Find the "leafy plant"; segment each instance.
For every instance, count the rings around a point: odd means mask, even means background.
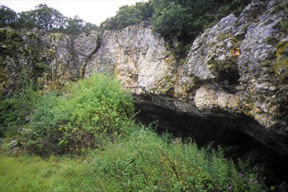
[[[134,114],[134,106],[131,96],[122,89],[119,82],[111,77],[99,74],[96,74],[91,77],[77,82],[70,87],[65,95],[59,96],[52,94],[43,97],[41,102],[37,105],[31,121],[31,132],[26,133],[29,140],[29,149],[35,152],[43,154],[55,153],[74,152],[80,153],[88,148],[101,147],[103,142],[108,138],[113,141],[120,136],[127,135],[130,131],[133,123],[132,119]]]
[[[257,175],[257,170],[249,168],[246,163],[240,161],[237,166],[231,161],[224,158],[222,149],[215,150],[202,148],[198,148],[196,144],[189,142],[185,144],[179,139],[174,139],[169,135],[164,135],[160,137],[149,128],[134,124],[134,132],[127,137],[123,137],[113,143],[106,144],[103,149],[97,149],[82,157],[76,156],[69,158],[62,156],[54,156],[44,159],[30,155],[23,155],[19,157],[11,157],[4,154],[0,154],[0,190],[9,192],[26,191],[70,191],[74,192],[121,191],[188,191],[253,191],[258,192],[267,191],[267,189]]]
[[[265,191],[265,187],[261,184],[254,172],[239,172],[233,162],[224,158],[222,150],[209,152],[205,149],[200,149],[193,143],[184,144],[179,140],[175,140],[170,143],[161,138],[151,131],[144,128],[139,128],[128,138],[123,140],[119,143],[110,145],[101,153],[97,152],[93,156],[93,161],[86,175],[81,178],[86,181],[82,183],[81,190],[86,191],[184,191]],[[79,183],[74,180],[69,180],[75,191],[79,190]]]
[[[0,21],[0,25],[1,29],[3,27],[10,26],[14,26],[15,22],[17,21],[18,17],[17,13],[8,7],[3,5],[0,5],[0,16],[1,14]]]
[[[18,134],[18,130],[24,126],[29,122],[31,113],[36,104],[38,103],[39,99],[39,95],[30,87],[19,93],[9,97],[10,96],[0,96],[0,136],[13,136]]]

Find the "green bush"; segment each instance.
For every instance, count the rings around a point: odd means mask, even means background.
[[[33,109],[39,100],[39,96],[32,88],[28,88],[23,91],[19,93],[12,96],[0,96],[0,137],[3,136],[13,136],[18,134],[18,130],[21,128],[25,127],[25,125],[29,122],[31,113]]]
[[[148,21],[151,17],[153,13],[153,10],[149,2],[139,2],[134,5],[128,6],[124,6],[120,7],[116,14],[116,16],[106,19],[102,24],[101,22],[101,28],[107,30],[117,30],[125,28],[125,27],[139,23],[143,21]]]
[[[42,101],[37,105],[31,121],[31,130],[25,134],[29,141],[29,149],[35,152],[43,154],[56,153],[75,152],[80,153],[88,148],[92,148],[101,147],[102,143],[108,138],[113,141],[118,137],[128,134],[133,123],[132,118],[134,114],[134,106],[132,98],[128,93],[122,90],[119,82],[111,77],[98,74],[96,74],[91,77],[77,82],[72,85],[64,95],[60,96],[53,94],[43,96]]]
[[[130,136],[119,143],[110,145],[100,152],[98,151],[91,157],[91,165],[80,178],[76,179],[77,174],[71,170],[67,174],[71,176],[68,181],[72,187],[71,191],[168,191],[174,192],[178,191],[251,191],[255,192],[266,191],[255,174],[249,171],[243,172],[238,172],[233,162],[224,158],[222,150],[210,152],[205,149],[200,149],[193,143],[184,144],[179,140],[175,140],[171,142],[166,141],[155,133],[149,130],[143,129],[139,129]]]
[[[199,149],[195,144],[191,143],[183,144],[180,140],[174,139],[168,136],[160,137],[154,132],[140,127],[136,127],[134,132],[130,136],[121,139],[117,142],[106,146],[104,150],[97,150],[84,157],[75,157],[71,159],[66,157],[58,157],[52,156],[48,159],[42,159],[38,157],[29,156],[11,157],[0,154],[0,191],[14,192],[21,191],[49,191],[94,192],[111,191],[115,192],[138,191],[189,192],[193,191],[206,192],[240,192],[249,191],[258,192],[267,191],[266,187],[259,179],[254,171],[241,162],[240,166],[242,171],[238,170],[232,161],[225,159],[221,150],[216,151],[204,149]]]

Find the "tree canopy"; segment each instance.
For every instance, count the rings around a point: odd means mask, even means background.
[[[68,18],[66,21],[66,26],[64,30],[65,33],[70,34],[76,35],[81,33],[84,32],[92,30],[98,30],[98,27],[94,24],[88,23],[83,20],[77,16],[72,17],[74,18]]]
[[[0,27],[5,27],[9,26],[13,28],[20,29],[28,29],[37,28],[42,30],[45,32],[62,32],[75,35],[85,32],[89,30],[98,30],[97,26],[91,23],[86,22],[77,16],[70,18],[66,17],[56,9],[48,7],[46,4],[40,4],[33,10],[22,12],[18,14],[10,8],[0,4]]]
[[[153,13],[153,10],[149,3],[139,2],[134,5],[130,6],[124,6],[120,7],[116,15],[116,16],[109,18],[101,24],[101,28],[108,30],[118,30],[128,26],[131,25],[144,21],[148,21],[151,17]]]
[[[3,5],[0,5],[0,27],[2,27],[13,26],[16,21],[17,21],[18,17],[17,13],[8,7]]]
[[[31,28],[36,27],[43,30],[43,31],[47,32],[55,30],[63,29],[66,23],[65,18],[60,12],[55,9],[49,7],[45,4],[39,4],[36,8],[35,10],[23,12],[20,13],[19,23],[18,25],[25,28]]]

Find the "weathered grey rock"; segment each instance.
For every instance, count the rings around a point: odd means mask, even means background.
[[[219,82],[223,85],[230,83],[235,83],[236,80],[237,82],[238,70],[236,61],[238,56],[236,51],[239,51],[239,40],[237,40],[233,34],[233,27],[237,19],[233,14],[220,20],[220,22],[216,25],[210,29],[208,29],[200,36],[195,40],[192,46],[188,55],[188,62],[182,66],[179,75],[179,79],[177,83],[180,88],[175,88],[175,96],[184,98],[189,97],[185,91],[190,90],[187,88],[194,88],[190,86],[199,87],[199,83],[197,84],[194,83],[195,79],[199,81],[214,81]]]
[[[103,40],[100,48],[87,65],[86,71],[86,75],[92,74],[92,71],[109,72],[115,74],[125,87],[129,88],[134,92],[138,94],[146,92],[156,94],[165,94],[171,86],[168,80],[172,78],[172,72],[175,67],[174,57],[168,51],[163,38],[152,32],[151,26],[148,26],[144,23],[137,25],[128,27],[120,31],[113,32],[105,31],[103,35]]]
[[[98,35],[96,31],[93,31],[88,34],[88,35],[84,33],[78,36],[74,41],[74,49],[75,51],[79,56],[86,57],[92,54],[95,50],[97,46],[97,42],[98,36],[96,35]]]
[[[214,79],[218,75],[217,72],[218,68],[226,67],[224,62],[228,60],[232,57],[230,53],[233,47],[234,41],[233,43],[232,28],[237,18],[233,15],[229,15],[221,20],[220,22],[211,29],[206,30],[204,33],[195,40],[188,55],[188,63],[184,66],[184,70],[187,75],[196,77],[202,80]]]

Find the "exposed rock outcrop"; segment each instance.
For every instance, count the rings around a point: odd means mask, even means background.
[[[151,27],[143,23],[142,24],[128,27],[120,31],[110,32],[112,31],[105,31],[102,38],[103,38],[101,46],[97,53],[92,58],[87,66],[87,75],[91,74],[92,71],[107,72],[113,72],[126,88],[130,88],[134,93],[139,94],[146,92],[152,94],[166,94],[172,85],[166,80],[172,78],[173,72],[175,68],[175,61],[173,55],[168,50],[163,39],[158,34],[154,34]]]
[[[288,155],[288,41],[288,34],[284,24],[288,18],[286,9],[287,3],[283,0],[274,0],[266,1],[254,0],[243,11],[239,18],[232,14],[222,19],[213,27],[205,30],[194,42],[184,64],[179,66],[165,41],[160,35],[153,32],[151,26],[145,23],[140,24],[117,31],[105,31],[99,42],[97,32],[92,32],[74,37],[62,34],[42,34],[38,31],[24,34],[16,32],[11,29],[0,29],[1,45],[1,64],[0,68],[1,90],[5,90],[21,80],[20,75],[26,70],[30,76],[41,81],[46,86],[56,81],[64,82],[91,75],[95,71],[112,73],[120,80],[124,87],[129,88],[134,95],[137,103],[150,113],[154,112],[142,106],[152,106],[191,116],[191,121],[198,119],[211,123],[225,125],[233,130],[237,130],[249,135],[265,145],[284,155]],[[37,70],[42,73],[35,76]]]

